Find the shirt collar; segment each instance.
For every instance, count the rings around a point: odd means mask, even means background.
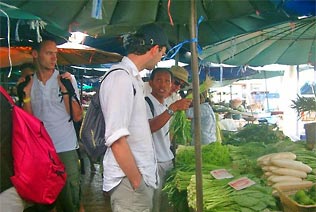
[[[133,61],[128,58],[129,57],[124,56],[122,60],[122,64],[123,63],[128,67],[130,67],[130,71],[129,69],[130,74],[131,74],[136,78],[141,78],[138,70],[136,66],[133,62]]]
[[[161,105],[166,106],[166,103],[165,98],[163,102],[164,103],[160,103],[156,98],[156,97],[153,96],[151,92],[149,95],[148,93],[149,98],[150,96],[152,100],[153,99],[156,103],[157,104]]]

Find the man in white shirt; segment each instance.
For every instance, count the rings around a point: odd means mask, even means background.
[[[119,64],[115,65],[110,69],[117,69],[111,72],[103,82],[100,87],[100,102],[106,125],[105,136],[106,146],[108,147],[103,160],[104,172],[103,190],[111,195],[111,207],[113,212],[130,211],[152,211],[152,202],[154,190],[158,184],[157,161],[150,129],[146,112],[146,108],[143,91],[143,82],[139,72],[145,69],[153,69],[161,59],[165,53],[168,45],[168,41],[167,37],[161,28],[154,24],[143,25],[134,35],[129,38],[126,46],[128,54]]]
[[[172,73],[166,68],[158,68],[153,70],[150,77],[149,84],[151,86],[152,90],[151,94],[149,94],[146,100],[148,104],[147,105],[147,114],[154,142],[155,149],[157,157],[158,167],[158,171],[160,180],[158,186],[154,194],[154,205],[153,212],[165,211],[167,209],[160,207],[166,205],[167,202],[161,201],[161,191],[164,184],[167,172],[173,168],[173,164],[172,160],[174,156],[170,148],[171,142],[170,143],[169,127],[169,123],[170,119],[176,111],[184,110],[188,109],[191,103],[192,99],[181,99],[176,101],[169,106],[166,106],[165,99],[168,95],[170,91],[173,77]]]

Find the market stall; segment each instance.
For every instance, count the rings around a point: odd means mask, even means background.
[[[315,176],[316,168],[316,151],[306,149],[305,142],[293,142],[278,131],[273,129],[267,125],[251,125],[236,133],[225,135],[222,144],[217,142],[202,146],[203,200],[203,211],[220,211],[224,212],[231,211],[292,211],[287,208],[292,202],[295,192],[306,187],[306,193],[316,182]],[[178,211],[188,211],[196,209],[195,202],[195,180],[194,176],[195,166],[194,150],[192,146],[179,146],[177,151],[176,160],[176,168],[169,176],[167,183],[164,189],[168,194],[170,204]],[[300,211],[316,211],[316,202],[305,203],[310,206],[308,206],[301,202],[292,207],[298,207]],[[287,202],[280,200],[280,192],[287,197]],[[289,196],[287,192],[292,189],[296,191]],[[311,197],[314,202],[316,197]]]

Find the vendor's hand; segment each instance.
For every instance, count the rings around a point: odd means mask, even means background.
[[[178,100],[169,106],[170,109],[174,111],[176,111],[187,110],[189,107],[192,101],[192,99],[184,98],[179,100]]]

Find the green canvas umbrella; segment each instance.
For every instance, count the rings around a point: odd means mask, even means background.
[[[45,21],[56,24],[61,29],[67,31],[80,31],[85,32],[92,36],[105,37],[120,35],[135,31],[141,25],[155,22],[162,26],[167,33],[171,42],[178,43],[190,39],[190,0],[105,0],[98,6],[94,6],[94,0],[72,0],[62,1],[48,0],[44,1],[32,0],[1,0],[4,2],[41,17]],[[198,29],[198,39],[199,45],[203,46],[215,43],[232,36],[254,31],[258,29],[288,20],[287,16],[276,8],[274,4],[269,0],[196,0],[196,16],[204,18]]]
[[[316,17],[307,18],[284,23],[258,31],[251,33],[234,37],[230,39],[214,45],[204,46],[202,54],[199,55],[201,60],[234,65],[242,65],[247,64],[253,66],[260,66],[270,64],[297,65],[304,64],[316,64]]]
[[[51,36],[66,37],[70,35],[67,30],[63,30],[57,25],[53,22],[48,20],[43,20],[43,18],[34,14],[35,13],[18,8],[13,5],[5,3],[1,0],[0,5],[1,33],[1,37],[9,38],[15,40],[18,36],[22,39],[28,39],[30,38],[34,40],[38,38],[37,34],[43,35],[43,33],[50,34]],[[11,31],[10,35],[8,35],[8,31]],[[7,3],[12,3],[11,1]]]

